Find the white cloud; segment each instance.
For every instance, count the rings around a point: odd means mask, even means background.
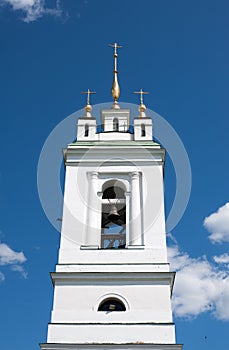
[[[0,282],[4,281],[5,279],[5,278],[4,274],[0,271]]]
[[[42,16],[47,14],[55,16],[61,16],[62,12],[61,8],[60,7],[60,1],[58,0],[56,2],[56,6],[53,8],[47,8],[45,4],[45,0],[0,0],[1,4],[10,5],[14,11],[22,11],[24,14],[23,21],[28,23],[31,22],[35,21]]]
[[[209,216],[205,218],[204,223],[204,227],[211,233],[209,237],[213,244],[214,243],[229,242],[229,203],[226,203],[225,205],[219,208],[217,212],[213,213]]]
[[[177,245],[178,244],[176,239],[175,238],[172,234],[173,233],[168,232],[166,235],[166,237],[172,241],[173,243],[173,244]]]
[[[22,277],[26,279],[28,275],[24,268],[22,264],[27,260],[23,252],[17,252],[11,249],[8,245],[4,243],[0,243],[0,265],[2,266],[6,266],[10,265],[12,271],[17,271],[20,273]],[[5,278],[4,274],[0,271],[0,282],[2,282]]]
[[[214,256],[213,258],[216,263],[223,264],[229,264],[229,254],[225,253],[223,254],[218,256]]]
[[[26,260],[26,258],[23,252],[16,252],[10,248],[7,244],[1,243],[0,244],[0,265],[19,264],[24,263]]]
[[[190,258],[187,253],[180,252],[177,246],[168,248],[168,254],[172,269],[177,271],[174,288],[173,305],[175,315],[179,317],[195,317],[200,314],[209,311],[217,318],[223,320],[229,320],[229,276],[227,270],[219,270],[204,257],[197,259]]]
[[[12,267],[11,265],[11,270],[16,271],[18,271],[24,279],[27,279],[28,277],[28,273],[25,271],[23,266],[19,265],[13,265]]]

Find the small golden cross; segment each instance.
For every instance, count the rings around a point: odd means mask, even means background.
[[[109,46],[114,48],[114,55],[117,55],[117,48],[122,48],[122,46],[121,46],[116,43],[112,44],[109,44]]]
[[[140,96],[140,104],[143,104],[143,95],[145,94],[149,94],[149,92],[146,92],[141,89],[139,89],[141,90],[133,93],[135,94],[139,94]]]
[[[87,94],[87,103],[89,106],[90,102],[90,96],[91,94],[95,94],[97,93],[89,90],[91,89],[89,89],[85,92],[80,92],[83,94]]]

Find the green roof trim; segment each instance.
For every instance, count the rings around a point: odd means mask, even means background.
[[[112,141],[77,141],[68,145],[69,146],[78,146],[76,147],[85,146],[160,146],[160,144],[153,141]]]

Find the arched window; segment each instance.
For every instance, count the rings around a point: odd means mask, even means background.
[[[141,124],[141,137],[142,137],[146,136],[145,125],[146,124]]]
[[[119,131],[119,123],[118,118],[114,118],[113,121],[113,131],[117,131],[115,132]]]
[[[106,311],[110,312],[115,311],[126,311],[126,308],[122,301],[119,300],[115,298],[110,298],[101,302],[98,308],[98,311]]]
[[[89,136],[89,125],[87,124],[85,124],[84,136],[87,137]]]
[[[125,192],[126,190],[124,185],[122,182],[115,180],[112,180],[105,182],[102,188],[102,201],[101,224],[101,249],[121,249],[125,248],[126,242],[126,203]]]
[[[118,186],[115,186],[115,184],[111,183],[111,185],[103,191],[103,194],[102,199],[113,199],[117,198],[122,199],[120,198],[124,199],[125,197],[124,190]]]

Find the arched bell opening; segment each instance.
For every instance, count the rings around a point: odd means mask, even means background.
[[[102,201],[101,224],[101,249],[124,249],[126,245],[126,208],[125,187],[122,183],[116,180],[110,180],[103,185],[102,192]]]
[[[141,124],[141,137],[145,137],[146,136],[145,125],[146,124]]]
[[[101,302],[98,308],[98,311],[112,312],[115,311],[126,311],[126,308],[123,302],[118,299],[114,298],[108,298]]]
[[[89,136],[89,125],[87,124],[85,124],[84,132],[84,136],[87,137]]]
[[[114,118],[113,121],[113,131],[118,132],[119,130],[119,122],[118,118]]]

